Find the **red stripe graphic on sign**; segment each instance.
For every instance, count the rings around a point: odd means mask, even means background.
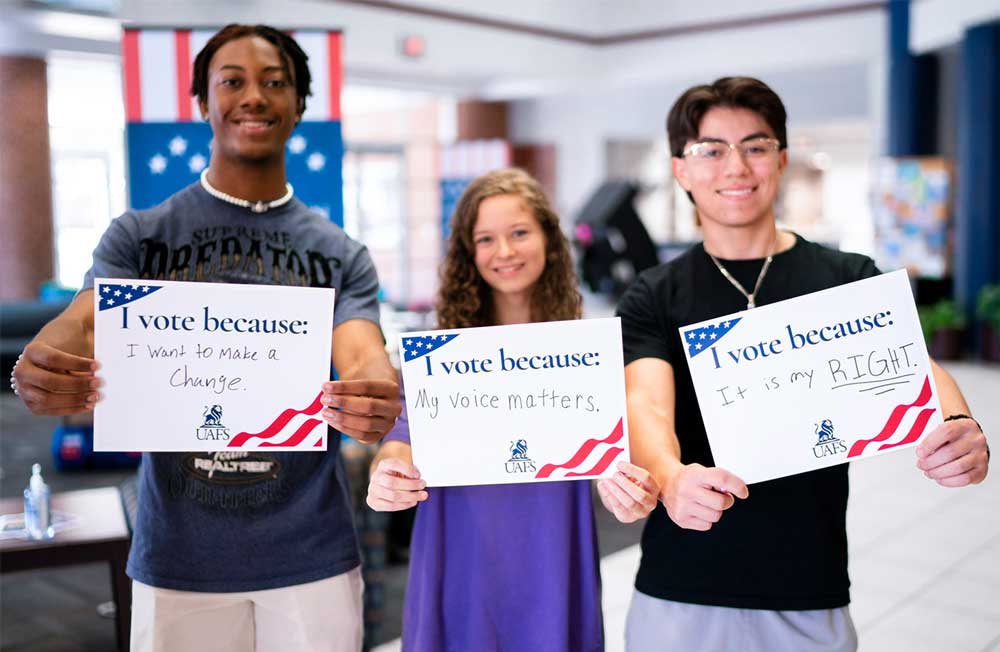
[[[915,420],[913,425],[905,438],[900,442],[883,444],[878,450],[880,451],[911,443],[919,439],[925,428],[931,416],[937,410],[934,408],[929,408],[921,411]]]
[[[536,475],[535,478],[548,478],[552,473],[561,468],[569,470],[578,467],[599,444],[615,444],[623,437],[623,420],[619,419],[615,427],[609,436],[604,439],[588,439],[567,462],[558,465],[552,464],[545,464]],[[612,451],[617,451],[607,462],[601,470],[603,471],[614,457],[624,449],[618,448],[611,448],[601,459],[595,469],[601,466]],[[576,476],[598,472],[592,470],[585,473],[568,474]]]
[[[192,107],[190,94],[192,66],[190,55],[190,44],[191,30],[176,30],[174,35],[175,39],[175,54],[177,97],[177,113],[178,121],[192,121]]]
[[[309,406],[301,410],[295,410],[290,408],[283,410],[275,420],[265,429],[257,433],[240,432],[229,442],[228,447],[241,447],[248,441],[254,438],[269,439],[281,432],[296,415],[301,414],[311,416],[321,411],[323,407],[320,399],[323,393],[319,393]],[[299,436],[297,443],[321,421],[310,419],[292,433],[291,437],[280,443],[265,443],[261,445],[278,446],[290,446],[295,444],[287,443]],[[309,428],[300,438],[300,434],[308,424]]]
[[[572,477],[597,475],[605,471],[619,454],[625,450],[619,447],[613,447],[606,452],[595,466],[589,470],[584,472],[568,472],[565,477]]]
[[[260,446],[265,447],[271,447],[294,446],[302,442],[310,432],[318,425],[323,422],[317,419],[307,419],[287,440],[280,442],[268,442],[270,441],[261,442]]]
[[[922,388],[914,403],[903,405],[897,405],[892,411],[886,423],[878,434],[874,438],[858,440],[853,444],[847,456],[849,458],[861,455],[869,444],[886,441],[894,435],[902,420],[910,408],[921,407],[928,403],[932,395],[929,376],[925,376]],[[882,450],[914,441],[919,437],[935,409],[931,408],[921,411],[904,440],[895,444],[884,445],[878,449]]]
[[[139,31],[128,29],[124,31],[123,44],[123,60],[124,74],[126,118],[128,122],[138,122],[142,120],[139,47]]]
[[[329,120],[338,122],[341,118],[341,111],[340,100],[342,81],[341,58],[341,34],[337,32],[329,32],[327,36],[328,47],[329,109]]]

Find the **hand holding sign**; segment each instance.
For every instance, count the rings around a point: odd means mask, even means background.
[[[95,376],[97,365],[95,360],[61,350],[49,344],[36,340],[26,346],[13,371],[12,378],[19,395],[31,412],[37,415],[60,416],[92,410],[99,398],[100,379]]]
[[[739,477],[723,469],[695,464],[683,465],[679,463],[670,475],[661,494],[661,499],[671,519],[682,528],[707,531],[722,518],[723,512],[735,504],[735,498],[745,499],[750,494],[746,485]]]
[[[370,479],[366,504],[376,511],[398,511],[410,508],[427,499],[426,482],[420,478],[420,474],[416,467],[399,458],[390,457],[380,461]]]
[[[616,466],[616,471],[613,476],[599,480],[597,486],[599,496],[605,507],[615,515],[616,519],[623,523],[631,523],[646,517],[655,507],[658,499],[659,487],[654,478],[646,470],[625,461],[619,461]]]
[[[960,418],[943,423],[928,434],[917,448],[917,467],[922,470],[927,477],[946,487],[958,487],[980,482],[985,478],[988,471],[989,455],[985,436],[975,420],[969,418]]]
[[[364,444],[376,443],[393,425],[400,412],[398,384],[386,380],[371,379],[367,380],[330,381],[323,384],[322,404],[327,407],[322,411],[323,419],[333,427]]]

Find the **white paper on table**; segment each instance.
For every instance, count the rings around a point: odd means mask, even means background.
[[[715,463],[739,476],[750,484],[915,446],[942,418],[931,368],[906,272],[902,270],[679,328]]]
[[[326,450],[326,424],[319,418],[321,386],[330,376],[334,289],[97,278],[95,282],[95,357],[101,365],[98,374],[104,381],[94,415],[94,451],[185,451]]]
[[[615,473],[615,462],[629,458],[620,319],[612,318],[406,333],[399,338],[413,459],[429,486],[501,484],[606,477]]]

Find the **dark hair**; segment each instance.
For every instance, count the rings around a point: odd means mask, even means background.
[[[440,270],[441,281],[437,302],[438,328],[459,328],[494,325],[492,289],[482,278],[475,265],[475,246],[473,234],[481,202],[488,198],[501,195],[513,195],[519,197],[538,222],[544,235],[546,246],[545,267],[533,290],[531,301],[531,321],[553,321],[580,318],[582,299],[578,289],[568,243],[559,226],[559,219],[538,182],[525,171],[513,167],[491,172],[474,179],[464,191],[452,216],[446,254]]]
[[[697,138],[701,121],[708,111],[716,106],[746,109],[759,114],[772,130],[782,149],[787,148],[786,111],[781,100],[775,92],[760,80],[748,77],[723,77],[708,85],[700,85],[688,88],[674,104],[667,117],[667,131],[672,156],[681,158],[686,143]]]
[[[294,81],[300,114],[305,111],[307,96],[311,95],[311,75],[307,63],[308,57],[298,44],[291,36],[272,27],[264,25],[229,24],[221,29],[208,40],[194,60],[190,94],[197,97],[200,102],[206,102],[208,98],[208,70],[211,59],[219,48],[231,41],[244,37],[257,36],[273,44],[278,51],[286,73]]]

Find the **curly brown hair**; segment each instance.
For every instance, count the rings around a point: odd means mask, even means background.
[[[581,315],[582,298],[578,289],[568,242],[559,226],[559,219],[539,183],[525,171],[514,167],[494,171],[476,178],[465,189],[452,216],[446,254],[440,272],[441,281],[437,302],[438,328],[459,328],[494,325],[492,289],[481,277],[475,265],[475,248],[473,234],[481,201],[500,195],[518,195],[535,217],[542,229],[546,244],[546,264],[541,276],[534,287],[531,300],[531,321],[550,321],[576,319]]]

